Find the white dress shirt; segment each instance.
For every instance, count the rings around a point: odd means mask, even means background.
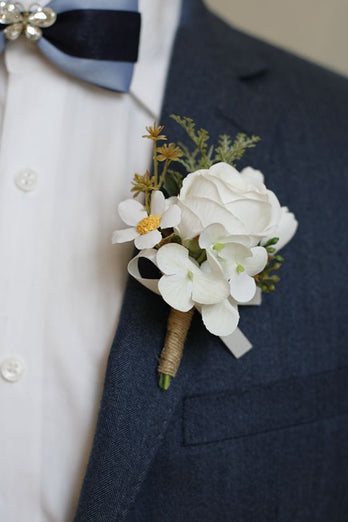
[[[141,138],[145,127],[159,117],[169,59],[180,10],[180,0],[140,0],[142,24],[139,62],[136,66],[130,94],[113,93],[78,81],[59,71],[44,58],[34,44],[23,39],[8,43],[0,61],[0,414],[0,522],[66,522],[73,518],[92,442],[108,353],[117,325],[127,275],[126,266],[133,249],[131,244],[112,246],[111,241],[113,229],[124,226],[117,216],[117,204],[129,196],[131,180],[135,172],[144,173],[151,161],[151,142]]]

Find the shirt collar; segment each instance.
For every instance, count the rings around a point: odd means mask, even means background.
[[[141,30],[138,62],[135,65],[133,77],[130,89],[130,93],[148,110],[152,118],[158,120],[160,116],[165,86],[174,39],[179,22],[181,10],[182,0],[139,0],[139,10],[141,14]],[[26,8],[34,2],[31,0],[20,0]],[[43,6],[48,4],[50,0],[41,0],[39,5]]]
[[[161,110],[167,74],[169,66],[172,48],[177,27],[179,23],[182,0],[139,0],[139,9],[141,13],[142,19],[139,54],[138,62],[135,64],[135,68],[130,90],[131,94],[149,111],[154,119],[159,119]]]

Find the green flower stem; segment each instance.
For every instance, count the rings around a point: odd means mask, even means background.
[[[157,141],[155,138],[153,142],[154,146],[153,160],[154,164],[154,174],[155,184],[157,187],[158,183],[158,168],[157,149]]]
[[[146,192],[145,195],[145,208],[148,214],[149,216],[151,212],[151,192]]]
[[[168,390],[172,379],[173,378],[169,375],[161,373],[159,373],[159,387],[163,390]]]
[[[164,166],[163,171],[158,183],[158,187],[156,188],[160,189],[162,186],[165,180],[170,163],[171,165],[171,160],[169,159],[167,159]]]

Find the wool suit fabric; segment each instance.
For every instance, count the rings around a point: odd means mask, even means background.
[[[193,321],[180,370],[168,391],[162,392],[157,385],[156,367],[164,336],[169,309],[162,299],[130,279],[119,326],[111,349],[96,433],[76,516],[76,522],[197,522],[348,522],[348,387],[347,276],[348,82],[344,78],[233,29],[209,12],[199,0],[186,0],[183,6],[168,76],[161,121],[172,141],[186,140],[179,127],[168,117],[172,113],[194,117],[198,125],[210,130],[213,140],[221,133],[234,135],[239,132],[259,135],[263,139],[237,166],[251,165],[264,173],[268,187],[294,212],[300,224],[296,236],[283,252],[282,280],[274,294],[264,296],[261,307],[242,307],[240,326],[254,348],[237,361],[219,339],[205,330],[198,312]]]

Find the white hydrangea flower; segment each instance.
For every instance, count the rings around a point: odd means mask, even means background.
[[[184,312],[188,311],[194,306],[201,312],[203,321],[206,327],[212,334],[226,336],[232,333],[237,327],[239,320],[238,306],[229,296],[229,285],[218,265],[212,266],[205,262],[201,267],[190,257],[187,248],[177,244],[169,244],[160,248],[157,254],[157,265],[164,275],[160,279],[158,287],[163,298],[171,307]]]
[[[260,246],[253,247],[249,247],[251,240],[248,236],[240,236],[237,238],[228,234],[225,228],[219,224],[213,224],[206,228],[202,233],[199,240],[200,247],[206,249],[209,263],[211,265],[215,263],[219,264],[226,278],[229,282],[231,297],[239,303],[246,303],[254,298],[256,291],[256,283],[253,276],[261,272],[267,264],[268,256],[266,249]]]
[[[163,229],[175,227],[180,223],[181,212],[178,206],[165,199],[164,194],[160,191],[153,191],[151,197],[151,210],[149,216],[142,204],[132,198],[124,201],[119,204],[118,211],[121,218],[130,228],[114,231],[112,241],[114,243],[121,243],[134,240],[136,248],[140,250],[154,247],[161,241],[162,235],[159,229]]]
[[[158,287],[163,298],[171,307],[184,312],[188,311],[196,304],[202,305],[219,303],[229,295],[229,286],[220,270],[212,271],[209,273],[202,271],[198,264],[189,255],[189,251],[181,245],[173,243],[165,245],[158,250],[156,262],[158,267],[164,275],[160,279]]]
[[[239,318],[238,303],[229,295],[224,299],[216,303],[198,307],[201,313],[203,322],[206,328],[215,335],[222,336],[227,336],[233,333],[237,327],[239,322]],[[207,274],[222,272],[221,265],[207,251],[208,260],[201,265],[201,270]],[[224,274],[225,281],[227,281]]]

